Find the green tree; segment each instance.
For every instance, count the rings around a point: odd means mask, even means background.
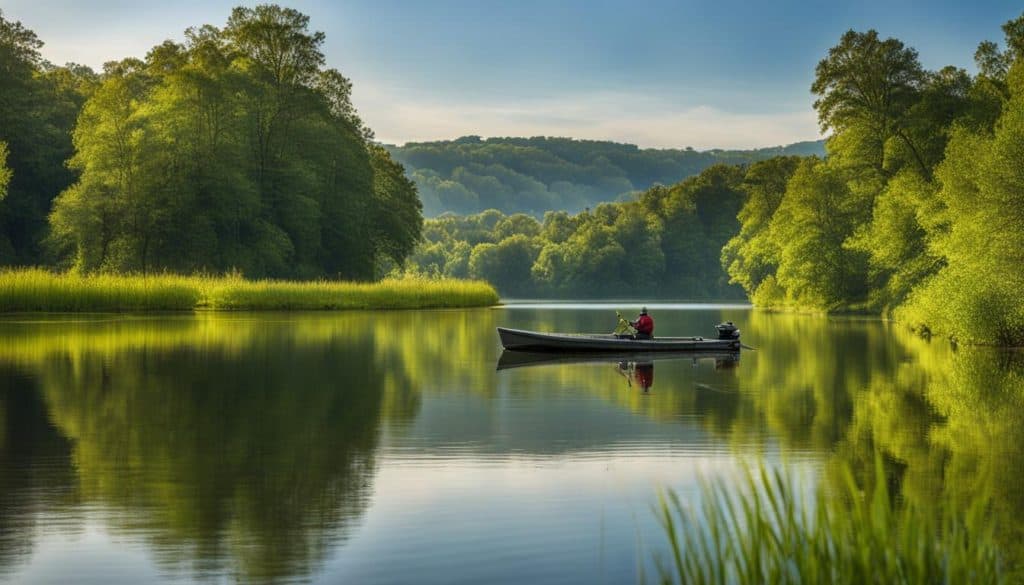
[[[774,274],[779,264],[779,249],[769,232],[769,225],[785,194],[787,185],[800,161],[798,157],[778,157],[753,164],[746,172],[741,187],[748,197],[737,217],[740,223],[739,233],[730,239],[722,249],[722,265],[726,270],[732,283],[741,285],[749,295],[753,295],[764,279]]]
[[[924,177],[930,177],[931,168],[907,127],[908,113],[918,100],[926,75],[918,60],[917,52],[895,39],[881,39],[874,29],[863,33],[848,30],[841,38],[839,44],[830,49],[827,57],[818,63],[812,91],[820,97],[814,103],[822,130],[842,135],[851,130],[856,131],[864,155],[860,162],[885,176],[893,170],[887,162],[886,147],[891,139],[898,140],[911,153],[913,162]]]
[[[847,185],[842,174],[820,159],[812,158],[802,161],[796,170],[769,228],[771,236],[779,250],[779,266],[776,276],[777,284],[788,292],[789,301],[800,306],[824,309],[846,306],[863,300],[866,293],[866,256],[861,252],[850,249],[844,245],[857,227],[865,222],[869,211],[869,203],[855,197]]]
[[[928,247],[932,238],[931,233],[939,230],[936,220],[942,212],[934,185],[912,172],[901,172],[888,183],[884,191],[875,198],[871,222],[860,229],[848,243],[850,248],[864,252],[869,258],[870,305],[877,309],[891,309],[903,302],[915,287],[942,267],[944,261]]]
[[[374,173],[374,206],[373,225],[370,236],[377,248],[377,256],[386,258],[399,265],[411,254],[422,235],[422,205],[418,197],[415,184],[406,177],[403,167],[392,159],[390,155],[384,148],[375,145],[370,146],[371,162]]]
[[[541,224],[532,216],[520,213],[511,215],[503,219],[494,226],[494,237],[499,240],[514,235],[520,234],[530,237],[534,237],[540,234],[541,228]]]
[[[1010,98],[997,122],[994,135],[963,127],[954,134],[938,174],[942,187],[938,195],[947,210],[948,232],[936,241],[935,248],[948,265],[914,294],[908,307],[899,313],[905,320],[970,341],[997,342],[1008,345],[1019,344],[1024,338],[1024,299],[1021,292],[1024,281],[1019,268],[1024,259],[1024,154],[1024,60],[1017,60],[1007,76]]]
[[[468,264],[469,275],[474,278],[486,279],[504,292],[517,293],[528,289],[531,271],[538,252],[537,248],[530,238],[520,233],[504,239],[496,244],[484,243],[473,248]]]
[[[74,134],[76,151],[70,166],[82,176],[58,198],[51,215],[52,239],[79,270],[130,270],[223,271],[238,269],[250,276],[373,278],[391,265],[401,265],[421,238],[422,210],[414,185],[384,149],[367,142],[372,136],[351,105],[351,82],[338,71],[324,68],[323,33],[308,31],[308,17],[296,11],[271,5],[234,9],[224,30],[208,25],[187,29],[183,45],[168,41],[150,50],[145,60],[129,59],[110,65],[83,110]]]
[[[7,195],[0,204],[0,264],[40,264],[44,258],[42,243],[47,227],[46,218],[54,197],[74,180],[73,172],[64,165],[72,150],[70,131],[93,74],[86,68],[72,65],[65,68],[57,68],[43,60],[39,52],[43,45],[36,35],[18,22],[7,20],[0,10],[0,90],[0,142],[6,142],[9,150],[7,166],[13,173],[7,188]]]

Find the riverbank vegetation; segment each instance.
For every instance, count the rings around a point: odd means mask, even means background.
[[[932,72],[921,67],[917,52],[895,39],[881,39],[875,31],[846,33],[818,65],[812,90],[819,96],[815,106],[823,130],[830,132],[825,159],[809,158],[792,168],[778,168],[764,188],[752,191],[741,212],[739,233],[723,249],[722,260],[733,282],[740,283],[758,306],[820,310],[863,309],[890,314],[922,330],[944,333],[964,341],[1013,345],[1024,341],[1024,206],[1024,16],[1004,24],[1005,46],[982,41],[975,55],[977,74],[950,66]]]
[[[490,285],[478,281],[434,279],[387,279],[373,283],[326,281],[299,282],[272,280],[246,280],[238,276],[215,277],[162,275],[94,275],[58,274],[36,269],[0,271],[0,312],[41,312],[177,311],[201,308],[220,310],[333,310],[356,309],[402,309],[491,306],[497,303],[498,295]]]
[[[762,463],[757,471],[745,470],[740,490],[723,480],[703,482],[701,505],[693,510],[671,490],[662,495],[658,515],[669,541],[670,559],[661,561],[660,582],[700,584],[721,583],[751,584],[772,583],[831,584],[1008,583],[1002,569],[999,549],[993,538],[983,500],[958,515],[950,505],[940,517],[912,503],[900,505],[892,496],[880,457],[876,456],[875,483],[869,490],[862,490],[847,467],[836,493],[830,493],[820,484],[813,502],[790,473],[769,469]]]

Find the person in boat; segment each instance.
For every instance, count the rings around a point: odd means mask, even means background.
[[[653,339],[654,327],[654,320],[648,314],[647,307],[642,307],[639,315],[636,321],[631,322],[632,327],[636,330],[635,339]]]

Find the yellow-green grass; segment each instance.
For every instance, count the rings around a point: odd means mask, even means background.
[[[497,293],[488,283],[477,281],[417,279],[397,279],[371,283],[358,283],[323,281],[299,282],[263,280],[249,281],[237,276],[224,277],[164,275],[93,275],[59,274],[40,269],[0,270],[0,312],[119,312],[192,310],[198,308],[221,310],[333,310],[356,309],[403,309],[488,306],[498,303]]]
[[[202,305],[213,309],[226,310],[335,310],[358,309],[409,309],[487,306],[497,304],[498,296],[493,287],[484,282],[447,279],[426,279],[414,278],[385,280],[373,283],[334,282],[330,281],[298,282],[265,280],[249,281],[237,278],[203,280],[204,290]]]

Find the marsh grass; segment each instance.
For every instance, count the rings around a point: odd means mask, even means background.
[[[20,269],[0,271],[0,312],[44,312],[131,311],[158,311],[189,310],[195,307],[201,294],[195,284],[184,278],[164,275],[143,277],[132,277],[109,275],[81,276],[73,274],[56,274],[40,269]]]
[[[40,269],[0,270],[0,312],[112,312],[192,310],[198,308],[221,310],[332,310],[355,309],[404,309],[487,306],[497,304],[498,296],[492,286],[480,281],[418,279],[386,280],[374,283],[356,283],[325,281],[299,282],[265,280],[249,281],[238,276],[120,275],[93,275],[59,274]]]
[[[828,493],[820,487],[813,498],[801,498],[798,484],[784,470],[769,470],[762,464],[756,471],[746,468],[737,493],[724,480],[702,481],[702,503],[693,510],[672,491],[663,492],[656,512],[669,542],[671,560],[657,559],[661,583],[727,584],[795,583],[806,584],[834,584],[1003,583],[1005,579],[984,504],[979,501],[969,507],[965,513],[957,514],[953,505],[946,505],[940,517],[911,504],[894,505],[879,459],[876,463],[876,482],[869,494],[862,493],[848,469],[843,472],[839,490]]]

